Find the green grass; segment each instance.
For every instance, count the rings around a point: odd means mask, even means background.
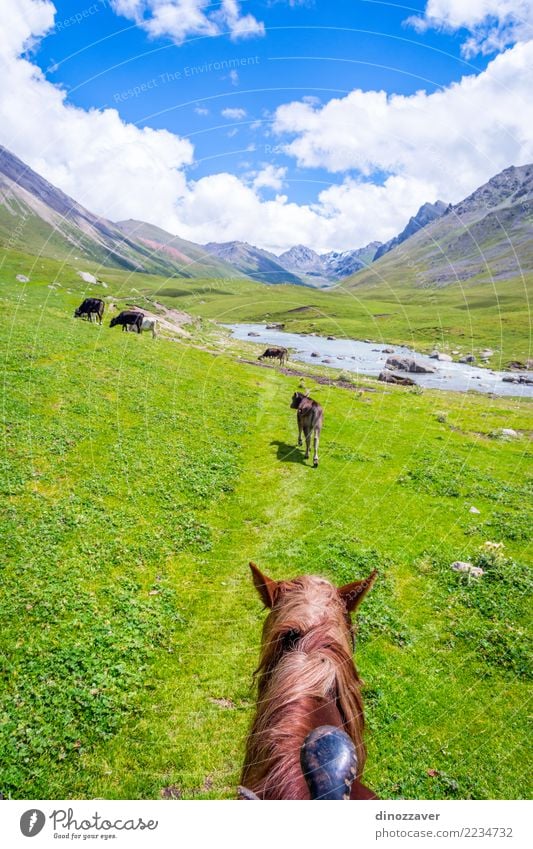
[[[341,584],[380,568],[380,580],[360,611],[356,659],[365,684],[369,752],[366,779],[385,798],[527,798],[531,792],[526,768],[527,708],[531,675],[526,597],[532,578],[527,566],[530,405],[524,400],[396,389],[375,384],[375,391],[361,394],[306,381],[326,410],[319,470],[303,463],[295,445],[295,420],[288,403],[299,379],[235,361],[231,352],[213,355],[195,346],[209,331],[200,327],[189,341],[157,341],[72,319],[72,311],[85,289],[69,268],[38,260],[27,286],[13,282],[15,272],[28,273],[28,260],[12,254],[1,272],[0,346],[2,386],[0,650],[2,682],[0,701],[0,793],[15,798],[233,798],[254,703],[252,676],[257,660],[263,613],[246,568],[251,558],[275,578],[317,572]],[[196,314],[217,309],[208,292],[166,297]],[[158,281],[101,275],[115,298]],[[448,567],[456,559],[469,559],[486,567],[483,579],[469,582]],[[500,427],[514,427],[521,436],[510,442],[489,437]],[[245,316],[241,289],[232,297],[231,319]],[[505,542],[504,554],[487,555],[486,540]],[[280,289],[252,288],[276,300]]]
[[[93,265],[85,261],[62,265],[42,257],[37,259],[10,251],[5,257],[0,272],[8,280],[21,271],[33,279],[57,280],[74,293],[69,303],[75,304],[81,293],[90,294],[74,270],[88,270],[110,284],[104,295],[112,293],[127,302],[133,294],[141,302],[143,297],[157,298],[166,305],[187,311],[202,318],[222,322],[283,322],[289,331],[371,340],[380,343],[405,345],[426,353],[437,347],[443,352],[458,350],[462,354],[476,354],[488,347],[495,351],[490,363],[491,368],[503,369],[512,361],[524,362],[533,356],[528,292],[531,287],[531,276],[487,283],[474,280],[437,289],[422,289],[411,286],[400,276],[377,285],[349,287],[339,286],[332,290],[322,291],[299,286],[283,285],[270,286],[241,280],[221,279],[197,280],[167,279],[154,275],[130,273]]]

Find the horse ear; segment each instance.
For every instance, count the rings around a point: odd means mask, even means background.
[[[258,567],[252,562],[249,563],[252,574],[254,585],[266,607],[270,609],[273,607],[277,586],[277,582],[262,574]]]
[[[378,574],[378,570],[374,570],[367,578],[348,584],[338,589],[339,594],[344,602],[349,613],[352,613],[359,605],[368,591],[370,590]]]

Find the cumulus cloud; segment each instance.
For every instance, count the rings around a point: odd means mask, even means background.
[[[0,142],[49,180],[94,212],[113,218],[146,216],[148,197],[153,204],[155,186],[157,186],[157,207],[170,213],[173,209],[175,197],[183,193],[186,183],[182,168],[193,161],[193,148],[190,142],[165,130],[141,129],[122,120],[115,109],[85,110],[68,104],[65,90],[48,82],[38,67],[19,55],[37,36],[42,35],[52,26],[55,9],[49,1],[36,3],[31,0],[3,0],[3,13],[10,22],[9,39],[0,43],[0,71],[2,79],[0,90]]]
[[[279,191],[283,188],[284,182],[287,172],[287,167],[278,167],[271,164],[265,164],[260,171],[256,173],[253,179],[253,185],[255,189],[268,188]]]
[[[456,202],[500,170],[510,165],[524,164],[533,160],[533,119],[530,107],[530,94],[533,84],[533,42],[519,44],[496,57],[479,76],[467,76],[445,89],[430,93],[420,91],[410,96],[388,95],[384,92],[355,90],[345,97],[332,99],[320,109],[298,101],[278,107],[273,128],[280,135],[294,136],[283,148],[303,167],[324,168],[333,173],[357,171],[368,177],[381,173],[403,176],[407,180],[420,180],[432,187],[431,195]]]
[[[111,6],[116,13],[132,20],[152,37],[167,36],[177,43],[182,43],[188,36],[215,36],[227,31],[233,40],[265,35],[264,24],[251,15],[241,13],[240,3],[235,0],[224,0],[216,5],[207,0],[111,0]]]
[[[530,40],[533,36],[533,4],[530,0],[463,0],[428,0],[424,14],[420,16],[412,16],[406,21],[420,32],[433,28],[451,31],[466,29],[471,34],[462,46],[463,54],[469,57],[480,53],[487,54],[500,51],[517,42]]]
[[[306,244],[319,252],[352,249],[376,239],[384,241],[396,235],[416,209],[428,200],[436,200],[431,185],[420,181],[411,181],[401,177],[390,177],[383,186],[350,178],[339,185],[333,185],[321,193],[316,204],[298,205],[279,192],[273,200],[262,200],[257,191],[266,185],[278,192],[283,182],[284,168],[266,167],[247,185],[233,174],[225,173],[209,176],[189,185],[188,191],[179,201],[176,211],[181,235],[195,242],[241,240],[280,253],[295,244]]]
[[[241,120],[246,117],[247,113],[245,109],[241,108],[226,108],[221,111],[221,116],[228,120],[234,120],[236,121]]]

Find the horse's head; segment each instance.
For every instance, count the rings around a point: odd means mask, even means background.
[[[315,644],[327,642],[341,647],[350,655],[353,649],[352,626],[349,614],[354,612],[372,586],[378,574],[375,569],[368,577],[337,588],[325,579],[312,576],[303,576],[287,581],[276,581],[264,575],[254,563],[250,563],[254,584],[263,602],[270,612],[265,622],[263,634],[263,651],[262,662],[271,667],[286,651],[299,648],[305,651]],[[266,661],[266,654],[271,656]]]
[[[255,564],[250,563],[254,585],[269,612],[264,623],[259,664],[256,673],[258,677],[258,701],[255,719],[249,736],[241,783],[262,798],[308,798],[304,778],[314,766],[308,767],[314,757],[312,746],[300,766],[300,749],[310,731],[328,726],[344,730],[353,745],[354,758],[341,756],[340,761],[349,767],[348,781],[359,780],[363,772],[366,756],[363,738],[364,719],[360,680],[353,661],[353,633],[350,615],[356,610],[377,577],[376,570],[367,577],[338,588],[321,577],[303,576],[287,581],[277,581],[263,574]],[[320,798],[333,798],[320,790]],[[321,774],[326,764],[319,764]],[[327,750],[331,740],[324,741]]]

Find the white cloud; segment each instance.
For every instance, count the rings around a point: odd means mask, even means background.
[[[253,179],[253,185],[254,189],[269,188],[279,192],[283,188],[284,182],[287,172],[287,167],[278,167],[271,164],[264,164],[261,170],[256,173]]]
[[[277,108],[274,124],[275,133],[295,136],[284,148],[303,167],[324,168],[335,173],[358,171],[369,177],[378,172],[403,176],[408,181],[420,180],[432,188],[431,195],[456,202],[497,172],[510,165],[524,164],[533,160],[533,118],[530,106],[530,95],[533,85],[533,42],[520,44],[497,56],[479,76],[467,76],[445,89],[430,94],[420,91],[410,96],[388,95],[382,91],[354,91],[345,97],[333,99],[320,109],[298,101]]]
[[[472,56],[478,53],[486,54],[503,50],[508,46],[520,41],[527,41],[533,37],[533,3],[529,0],[452,0],[428,0],[423,16],[412,16],[406,20],[420,32],[433,28],[453,31],[463,29],[470,31],[471,35],[463,44],[462,51],[467,56]]]
[[[55,8],[49,0],[35,0],[31,2],[24,0],[17,4],[10,0],[6,0],[2,10],[3,16],[2,39],[0,39],[0,58],[7,60],[17,57],[24,50],[29,49],[46,33],[52,28],[54,21]]]
[[[194,157],[191,143],[165,130],[142,129],[122,121],[116,109],[86,110],[68,104],[65,91],[47,81],[38,67],[17,55],[30,43],[31,39],[46,32],[53,22],[54,8],[50,2],[35,3],[30,0],[2,0],[2,10],[9,23],[9,41],[3,41],[0,53],[0,142],[49,180],[94,212],[113,218],[146,216],[148,202],[153,204],[154,188],[157,184],[157,207],[170,213],[174,209],[174,199],[185,190],[186,181],[182,170]]]
[[[209,110],[210,109],[203,107],[197,106],[195,107],[194,108],[194,112],[199,115],[204,116],[210,115]]]
[[[422,181],[410,181],[400,177],[390,177],[384,186],[376,186],[371,183],[349,180],[338,186],[332,186],[321,193],[317,203],[312,205],[299,205],[289,201],[286,195],[278,193],[273,200],[264,201],[258,194],[265,168],[256,184],[253,178],[249,186],[233,175],[226,173],[205,177],[193,184],[189,184],[189,191],[180,200],[177,207],[180,235],[197,242],[242,240],[279,253],[296,244],[305,244],[320,252],[331,250],[343,250],[361,246],[375,239],[384,241],[396,235],[423,202],[437,199],[431,195],[432,187]],[[280,184],[273,178],[270,182]]]
[[[241,120],[245,118],[247,114],[246,110],[242,108],[226,108],[221,111],[221,116],[228,120],[233,120],[237,121]]]
[[[237,86],[239,82],[239,76],[238,72],[234,69],[232,69],[229,74],[229,78],[232,84],[232,85]]]
[[[153,37],[169,36],[178,44],[183,42],[188,36],[214,36],[227,32],[233,40],[265,35],[264,25],[251,15],[241,13],[240,4],[237,0],[224,0],[219,4],[214,4],[208,0],[111,0],[111,6],[117,14],[127,17]]]

